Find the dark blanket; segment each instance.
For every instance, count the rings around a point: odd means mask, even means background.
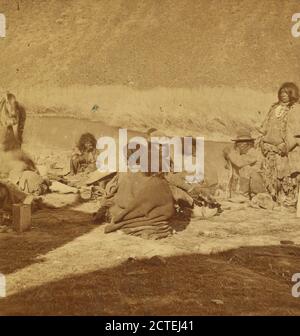
[[[114,198],[114,204],[110,209],[110,213],[113,221],[104,229],[106,233],[112,232],[117,230],[121,230],[128,234],[139,236],[145,238],[155,239],[164,238],[171,234],[172,230],[168,223],[175,211],[174,207],[172,194],[168,184],[163,178],[155,176],[146,176],[141,173],[128,173],[120,175],[118,190]]]

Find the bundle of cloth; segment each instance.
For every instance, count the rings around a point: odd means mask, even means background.
[[[113,200],[113,204],[109,209],[111,217],[111,223],[106,226],[105,231],[107,233],[121,230],[127,234],[137,236],[148,239],[159,239],[164,238],[173,233],[169,221],[175,212],[172,193],[166,180],[158,175],[149,175],[142,173],[125,173],[123,174],[118,174],[118,188]]]
[[[1,219],[9,217],[10,221],[5,221],[5,225],[10,225],[11,221],[12,209],[14,204],[31,204],[33,211],[40,208],[42,200],[38,196],[43,194],[48,191],[49,184],[48,180],[41,176],[30,157],[20,149],[16,149],[9,151],[0,151],[0,163],[1,161],[0,169],[0,223],[4,221]]]
[[[30,156],[21,149],[17,149],[9,151],[0,151],[0,157],[1,167],[0,165],[1,182],[5,181],[10,183],[15,186],[21,191],[28,194],[39,195],[45,194],[49,188],[49,181],[44,177],[40,174],[38,170]]]

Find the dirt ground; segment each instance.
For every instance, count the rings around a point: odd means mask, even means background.
[[[31,231],[20,234],[12,232],[0,233],[0,272],[6,276],[7,297],[0,300],[0,315],[217,315],[238,315],[273,314],[296,315],[300,314],[300,300],[292,297],[291,290],[293,285],[291,278],[294,273],[300,272],[300,226],[294,210],[276,208],[272,211],[251,208],[248,203],[234,203],[222,200],[223,212],[219,215],[205,220],[177,217],[172,224],[177,233],[166,239],[158,241],[146,240],[117,232],[108,234],[103,233],[105,225],[95,225],[92,221],[92,213],[98,209],[97,201],[82,203],[76,194],[64,195],[52,193],[43,197],[44,203],[52,207],[39,210],[33,214]],[[37,164],[49,167],[54,163],[68,163],[73,137],[68,138],[64,147],[59,143],[54,143],[53,138],[46,134],[36,148],[25,138],[25,150],[29,152]],[[217,161],[225,144],[217,143],[205,143],[206,168],[213,169],[213,163],[218,169],[218,176],[222,176],[222,160]],[[49,149],[51,142],[58,146]],[[32,127],[31,137],[36,135]],[[283,240],[290,244],[282,244]]]
[[[291,292],[293,284],[291,278],[294,273],[300,272],[300,226],[294,210],[276,208],[272,211],[251,208],[248,203],[234,203],[222,200],[223,212],[218,216],[203,220],[193,218],[189,221],[182,217],[175,218],[172,224],[176,232],[172,237],[158,241],[146,240],[117,232],[108,234],[103,233],[105,225],[95,225],[92,221],[92,213],[98,209],[97,201],[82,203],[76,194],[64,195],[52,193],[43,197],[44,203],[52,207],[39,210],[33,214],[31,231],[20,234],[12,232],[0,233],[0,272],[6,276],[7,297],[0,300],[0,315],[236,315],[269,315],[273,314],[300,315],[300,299],[293,298]],[[64,148],[59,142],[56,148],[48,149],[53,139],[47,135],[48,142],[41,136],[40,147],[35,148],[30,141],[25,140],[25,150],[31,154],[37,164],[48,166],[55,162],[68,163],[73,138],[68,138]],[[215,157],[221,158],[222,148],[227,144],[215,143],[205,143],[206,168],[213,169],[213,163],[217,168],[218,176],[222,176],[222,159],[217,162]]]
[[[79,204],[74,195],[64,196],[51,194],[44,200],[60,208],[39,210],[33,216],[33,230],[22,234],[0,233],[0,271],[7,276],[7,297],[0,300],[0,315],[173,315],[296,315],[300,314],[300,299],[292,298],[291,291],[293,285],[291,278],[294,273],[300,272],[300,228],[294,212],[278,209],[272,211],[253,209],[246,204],[224,203],[225,211],[219,216],[206,220],[192,220],[188,223],[178,219],[173,223],[178,233],[162,241],[151,241],[118,233],[104,234],[104,225],[92,225],[91,216],[95,203]],[[288,246],[281,241],[290,241]]]

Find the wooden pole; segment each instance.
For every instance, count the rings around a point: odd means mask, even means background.
[[[297,208],[296,216],[299,218],[300,218],[300,192],[298,192],[298,195]]]

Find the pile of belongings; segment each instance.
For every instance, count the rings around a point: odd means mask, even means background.
[[[168,182],[173,195],[175,201],[180,211],[190,208],[192,209],[191,216],[192,217],[200,219],[204,219],[212,217],[218,214],[222,211],[220,203],[216,201],[214,197],[212,196],[215,192],[218,183],[216,179],[206,178],[204,181],[196,183],[189,183],[186,179],[187,174],[183,172],[181,173],[168,173],[165,177]]]

